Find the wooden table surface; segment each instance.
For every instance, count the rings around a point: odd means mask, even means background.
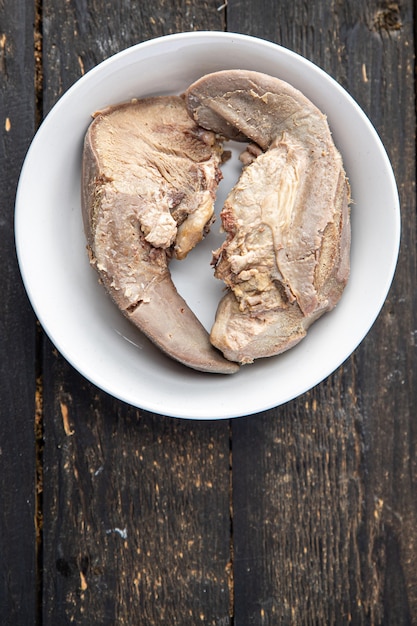
[[[106,625],[249,625],[417,624],[417,377],[415,151],[414,2],[381,0],[159,0],[1,0],[0,9],[1,334],[0,395],[0,624],[17,626]],[[367,337],[344,365],[322,383],[296,400],[258,415],[223,421],[198,422],[151,414],[123,404],[91,385],[61,357],[39,326],[24,291],[16,259],[13,225],[16,186],[25,154],[39,124],[57,100],[85,71],[127,46],[168,33],[206,29],[240,32],[277,42],[309,58],[333,76],[359,103],[376,127],[392,161],[402,203],[402,243],[397,272],[385,306]]]

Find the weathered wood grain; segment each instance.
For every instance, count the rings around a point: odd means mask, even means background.
[[[35,319],[24,292],[17,264],[13,225],[15,192],[22,162],[34,130],[34,103],[33,8],[22,0],[0,2],[0,242],[0,321],[0,481],[0,620],[2,624],[34,624],[36,619],[37,591],[35,529],[35,438],[34,427],[35,405]]]
[[[127,47],[155,37],[181,31],[204,30],[224,30],[224,11],[218,11],[217,0],[166,0],[156,3],[138,0],[119,0],[115,2],[103,0],[93,0],[87,3],[81,0],[74,0],[64,3],[57,0],[47,0],[43,5],[44,65],[44,105],[47,111],[61,94],[80,76],[106,58]]]
[[[190,422],[146,414],[126,406],[93,389],[55,353],[51,369],[47,366],[48,378],[55,381],[45,392],[44,551],[44,624],[73,622],[79,624],[114,624],[227,624],[229,616],[230,550],[229,495],[229,450],[227,424]]]
[[[415,111],[413,2],[340,1],[306,3],[300,0],[227,0],[167,0],[157,3],[122,0],[80,0],[35,2],[44,43],[36,49],[44,70],[35,86],[44,90],[35,112],[33,5],[24,1],[0,1],[0,88],[1,274],[0,496],[1,624],[201,624],[244,626],[270,624],[346,624],[405,625],[417,623],[417,542],[416,309]],[[69,366],[44,338],[41,359],[35,364],[36,325],[19,278],[13,239],[13,205],[19,170],[39,115],[46,114],[64,91],[87,70],[124,47],[155,36],[182,30],[226,28],[279,42],[315,61],[347,88],[371,118],[385,144],[393,164],[401,196],[403,221],[402,248],[396,277],[384,309],[365,341],[335,374],[298,400],[263,414],[226,422],[188,422],[135,410],[95,389]],[[38,479],[35,485],[35,416],[38,436]],[[35,541],[36,529],[43,546],[37,562]],[[38,375],[37,408],[34,386]]]
[[[229,423],[195,423],[158,416],[135,410],[109,397],[86,382],[46,342],[44,356],[44,420],[45,440],[44,463],[44,596],[43,624],[109,624],[228,624],[230,607]],[[180,29],[223,28],[223,17],[213,2],[88,2],[43,1],[44,112],[50,110],[59,95],[85,71],[111,54],[134,43]]]
[[[368,336],[348,362],[320,386],[292,403],[260,416],[232,422],[233,465],[233,506],[235,606],[235,624],[417,624],[417,543],[417,474],[415,410],[416,404],[416,289],[414,48],[413,3],[341,2],[315,3],[293,2],[247,2],[228,0],[227,28],[271,39],[308,57],[329,72],[355,97],[373,121],[391,157],[401,196],[403,223],[402,248],[396,277],[383,311]]]

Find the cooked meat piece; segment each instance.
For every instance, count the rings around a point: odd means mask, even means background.
[[[275,355],[295,345],[305,336],[308,327],[325,312],[331,310],[340,298],[349,276],[350,228],[349,206],[350,192],[341,157],[333,142],[326,118],[304,95],[283,81],[257,72],[233,70],[207,75],[189,87],[186,93],[187,107],[194,120],[205,128],[230,138],[254,142],[241,157],[245,167],[238,182],[227,198],[221,214],[227,240],[214,254],[215,275],[226,282],[229,291],[219,305],[210,340],[228,359],[247,364],[258,358]]]
[[[195,369],[219,373],[232,373],[238,370],[237,364],[228,362],[210,343],[208,334],[176,290],[169,273],[168,260],[173,255],[182,260],[203,236],[212,221],[214,196],[220,177],[221,148],[213,133],[201,130],[188,115],[182,98],[174,96],[138,100],[105,109],[97,113],[86,134],[83,157],[82,198],[83,215],[91,261],[107,291],[125,316],[171,357]]]

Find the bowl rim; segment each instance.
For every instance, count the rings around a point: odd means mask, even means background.
[[[369,118],[350,94],[331,76],[313,62],[299,54],[279,44],[250,35],[221,31],[210,31],[202,30],[168,34],[138,43],[124,49],[110,56],[89,70],[72,85],[65,92],[46,115],[35,136],[25,158],[18,184],[16,196],[15,227],[15,241],[21,275],[32,306],[46,333],[67,361],[88,380],[114,397],[140,408],[153,412],[180,418],[201,419],[218,419],[236,417],[257,413],[282,405],[311,389],[330,375],[345,362],[369,332],[377,318],[385,301],[395,275],[401,240],[401,220],[399,196],[394,174],[388,155],[377,132]],[[372,323],[364,330],[361,336],[356,338],[355,344],[345,358],[329,371],[324,377],[319,372],[316,380],[311,382],[297,394],[280,400],[277,404],[261,406],[255,412],[252,407],[248,412],[243,412],[240,406],[238,412],[224,410],[213,416],[213,412],[197,415],[176,410],[170,411],[168,406],[163,411],[157,404],[148,402],[142,403],[133,402],[123,394],[119,394],[102,381],[99,376],[92,377],[68,351],[62,349],[59,339],[43,323],[42,305],[38,302],[32,290],[32,286],[25,271],[24,254],[19,237],[19,206],[26,169],[29,165],[35,141],[43,132],[52,117],[57,115],[59,111],[81,86],[108,67],[118,63],[123,64],[124,58],[133,55],[139,50],[148,50],[170,42],[209,40],[220,40],[266,46],[273,51],[279,50],[300,62],[312,67],[341,94],[364,120],[378,145],[395,198],[395,228],[392,234],[390,267],[385,276],[385,288],[380,290],[378,301],[374,305],[374,314]]]

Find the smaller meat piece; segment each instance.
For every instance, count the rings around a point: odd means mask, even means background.
[[[188,115],[182,97],[168,96],[137,100],[105,109],[97,113],[86,134],[83,157],[82,204],[84,222],[91,262],[110,296],[126,317],[150,338],[159,348],[178,361],[197,370],[219,373],[232,373],[238,370],[237,365],[226,360],[210,343],[208,334],[175,288],[167,265],[172,255],[182,260],[202,238],[212,222],[214,197],[221,174],[219,168],[222,150],[213,133],[201,130]]]

